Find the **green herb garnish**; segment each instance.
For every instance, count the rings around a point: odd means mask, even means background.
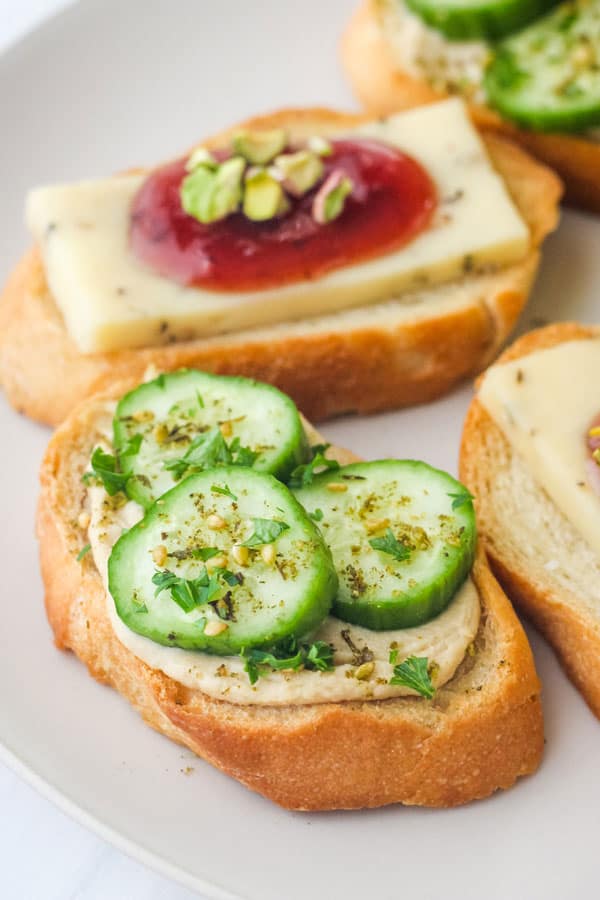
[[[170,459],[164,463],[164,469],[172,472],[175,480],[180,480],[185,475],[222,465],[236,465],[252,467],[259,454],[247,447],[241,445],[239,437],[234,439],[228,446],[219,428],[216,426],[208,431],[197,436],[192,442],[183,456]]]
[[[254,529],[253,534],[240,546],[253,547],[273,543],[284,531],[289,529],[289,525],[282,521],[274,519],[256,518],[252,518]]]
[[[221,590],[221,586],[218,571],[210,575],[205,571],[197,579],[184,579],[167,570],[155,572],[151,582],[156,586],[155,597],[163,591],[169,591],[173,600],[177,603],[184,612],[190,612],[199,606],[209,603]]]
[[[395,559],[399,561],[405,561],[411,556],[411,549],[403,543],[397,540],[392,531],[391,528],[387,528],[384,536],[371,539],[369,541],[370,546],[379,551],[390,555]]]
[[[217,555],[221,552],[218,548],[214,547],[206,547],[202,548],[195,548],[191,550],[191,557],[195,559],[200,559],[204,561],[212,558]]]
[[[252,467],[259,455],[259,453],[246,446],[242,446],[239,437],[235,437],[229,446],[229,448],[231,455],[231,464],[241,466]]]
[[[241,583],[241,576],[227,569],[215,569],[214,573],[222,578],[230,587],[234,587]]]
[[[98,478],[102,483],[107,493],[112,496],[125,489],[129,476],[121,472],[118,458],[114,455],[106,453],[101,447],[97,447],[94,451],[91,458],[92,474]]]
[[[467,503],[474,501],[474,497],[465,487],[462,491],[454,493],[448,493],[448,497],[452,498],[452,503],[451,507],[453,511],[454,510],[458,509]]]
[[[311,446],[311,460],[304,464],[297,466],[292,472],[290,476],[289,483],[289,488],[297,488],[306,486],[312,484],[315,475],[320,474],[325,471],[340,469],[340,464],[335,460],[327,458],[325,454],[331,445],[330,443]]]
[[[244,662],[244,669],[248,675],[250,683],[253,685],[266,670],[297,670],[303,667],[314,670],[323,671],[330,671],[333,667],[333,651],[331,645],[322,641],[298,644],[295,638],[290,638],[273,646],[270,651],[244,648],[240,655]]]
[[[333,669],[333,650],[330,644],[322,641],[318,641],[308,645],[301,645],[305,653],[305,666],[310,669],[315,669],[321,671],[328,671]]]
[[[227,485],[221,486],[214,484],[211,487],[211,492],[221,494],[227,496],[233,500],[234,502],[238,500],[238,497],[231,491]]]
[[[414,690],[427,699],[433,698],[435,690],[430,677],[428,663],[428,659],[411,656],[395,667],[393,676],[390,680],[390,684],[406,686]]]
[[[312,512],[308,513],[310,518],[317,522],[322,521],[324,514],[323,512],[319,507]]]
[[[80,550],[76,557],[76,562],[81,562],[83,559],[91,549],[91,545],[88,543]]]
[[[122,461],[135,456],[139,451],[143,438],[142,434],[137,434],[130,439],[122,450],[114,455],[107,453],[100,447],[94,449],[91,460],[92,472],[85,473],[83,477],[84,483],[88,484],[95,477],[101,481],[107,493],[111,496],[125,490],[130,475],[122,471]]]

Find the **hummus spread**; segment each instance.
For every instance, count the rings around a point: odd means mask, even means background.
[[[395,664],[388,661],[392,650],[398,663],[411,656],[426,657],[432,666],[431,678],[435,687],[440,687],[452,678],[477,633],[480,617],[480,600],[473,582],[468,578],[445,611],[422,626],[394,631],[374,631],[328,616],[310,639],[329,642],[334,648],[334,670],[325,672],[307,670],[267,672],[252,686],[240,657],[226,657],[161,645],[130,630],[119,617],[108,589],[107,565],[112,547],[123,531],[133,526],[143,515],[143,508],[133,501],[119,504],[99,486],[89,486],[88,491],[88,508],[90,519],[88,534],[94,561],[105,587],[107,613],[116,636],[123,645],[150,667],[159,670],[186,687],[199,690],[212,697],[239,704],[288,705],[379,699],[416,694],[406,686],[389,684]],[[109,443],[109,423],[114,409],[108,404],[104,443]],[[306,423],[308,438],[312,442],[321,437]]]

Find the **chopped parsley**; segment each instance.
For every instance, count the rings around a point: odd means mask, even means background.
[[[206,569],[196,579],[186,579],[178,576],[169,570],[156,570],[151,582],[156,586],[155,597],[163,591],[169,591],[172,599],[177,603],[184,612],[188,613],[200,606],[217,602],[223,589],[223,581],[230,587],[236,587],[243,582],[242,576],[220,566],[209,573]],[[209,559],[221,552],[216,548],[201,548],[192,552],[194,558]]]
[[[308,645],[303,645],[305,654],[305,663],[306,668],[322,671],[330,671],[333,667],[333,650],[330,644],[322,641],[318,641]]]
[[[217,555],[221,552],[218,548],[214,547],[205,547],[201,548],[195,548],[191,550],[191,557],[195,559],[199,559],[205,561],[210,559]]]
[[[230,587],[234,587],[243,582],[243,576],[239,573],[234,573],[227,569],[216,569],[214,573],[220,575],[223,579]]]
[[[411,554],[410,548],[403,543],[397,540],[389,526],[384,536],[371,539],[369,541],[370,546],[374,549],[392,556],[396,561],[404,561],[410,558]]]
[[[312,512],[309,512],[309,517],[317,522],[321,521],[325,517],[323,512],[319,507]]]
[[[167,460],[164,464],[164,469],[172,472],[176,481],[189,474],[222,465],[235,465],[251,467],[254,463],[259,454],[248,447],[242,446],[238,436],[228,445],[217,425],[213,428],[197,436],[191,443],[184,455]]]
[[[429,668],[429,663],[427,658],[411,656],[398,665],[395,666],[393,675],[389,684],[405,686],[414,690],[427,699],[433,698],[435,690],[430,677]]]
[[[254,528],[254,532],[247,540],[242,543],[242,546],[253,547],[273,543],[284,531],[289,529],[289,525],[282,521],[274,519],[254,518],[252,520]]]
[[[455,510],[474,500],[474,496],[464,487],[462,491],[453,493],[448,493],[448,495],[452,500],[452,510]]]
[[[142,434],[137,434],[130,439],[122,450],[113,455],[105,452],[101,447],[96,447],[93,452],[91,460],[92,472],[84,474],[83,479],[85,483],[89,483],[94,476],[99,479],[109,495],[113,496],[121,491],[125,491],[130,473],[123,473],[123,460],[133,458],[139,451],[143,438]]]
[[[290,670],[297,670],[303,667],[311,670],[328,671],[333,668],[333,651],[331,645],[322,641],[298,644],[297,640],[292,637],[280,642],[272,647],[270,651],[244,648],[240,655],[244,662],[244,669],[248,675],[250,682],[253,686],[265,671]]]
[[[76,562],[81,562],[86,555],[88,554],[91,549],[91,545],[88,543],[80,550],[76,557]]]
[[[197,579],[184,579],[167,570],[155,572],[151,582],[156,586],[155,597],[163,591],[169,591],[172,599],[178,604],[183,611],[187,613],[202,605],[209,603],[221,590],[221,585],[218,570],[210,575],[205,570]]]
[[[241,466],[252,467],[259,455],[259,453],[246,446],[242,446],[239,437],[235,437],[229,446],[229,448],[231,455],[231,464]]]
[[[394,647],[392,647],[389,652],[389,663],[393,665],[397,664],[398,653],[398,649]]]
[[[318,444],[311,447],[311,457],[310,461],[304,464],[297,466],[292,472],[288,483],[290,488],[299,488],[312,484],[314,479],[315,475],[328,471],[339,470],[340,464],[335,460],[327,458],[325,454],[331,445],[327,444]]]
[[[106,453],[101,447],[97,447],[93,452],[91,460],[92,472],[102,483],[107,493],[112,497],[125,489],[129,476],[121,472],[118,456]]]
[[[230,498],[235,502],[238,498],[230,489],[227,485],[221,486],[214,484],[211,487],[211,491],[214,493],[221,494]]]

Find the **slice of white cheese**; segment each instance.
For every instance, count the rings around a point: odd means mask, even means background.
[[[586,439],[587,430],[600,412],[600,394],[597,388],[597,378],[600,371],[600,338],[567,342],[491,368],[483,379],[478,395],[479,400],[501,429],[514,449],[524,460],[536,480],[595,552],[600,556],[600,499],[588,482]]]
[[[128,243],[130,205],[145,176],[126,176],[34,190],[27,199],[27,222],[42,251],[48,283],[70,334],[82,353],[145,346],[242,330],[249,327],[301,319],[380,301],[419,286],[448,281],[478,266],[507,264],[523,257],[529,248],[529,234],[501,179],[491,165],[483,145],[460,100],[450,99],[362,126],[344,135],[369,136],[397,146],[421,162],[436,184],[440,203],[433,224],[405,247],[367,262],[343,267],[323,277],[278,288],[254,292],[218,292],[186,287],[157,275],[134,257]]]

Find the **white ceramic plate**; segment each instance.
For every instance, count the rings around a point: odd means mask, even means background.
[[[48,436],[47,431],[20,418],[0,398],[2,542],[0,548],[3,599],[0,638],[0,734],[6,758],[32,783],[81,821],[143,861],[214,898],[234,897],[249,900],[303,900],[315,896],[351,900],[405,898],[541,898],[555,900],[596,890],[600,735],[597,723],[559,669],[550,651],[534,636],[536,657],[544,685],[547,745],[542,771],[507,793],[461,809],[444,812],[391,808],[371,812],[310,815],[285,813],[148,729],[117,695],[93,682],[75,659],[54,650],[44,615],[32,530],[38,463]],[[0,276],[5,276],[28,241],[21,224],[23,192],[34,183],[106,173],[136,163],[149,163],[174,154],[207,132],[259,110],[292,104],[328,103],[348,106],[351,102],[336,61],[337,38],[353,0],[271,0],[204,0],[87,0],[46,24],[0,59],[1,182],[0,227]],[[461,425],[471,391],[466,388],[444,401],[425,408],[368,419],[339,421],[324,428],[330,438],[367,456],[418,456],[454,470]],[[600,321],[595,296],[600,285],[599,222],[568,213],[558,234],[549,241],[541,279],[524,321],[573,318]]]

